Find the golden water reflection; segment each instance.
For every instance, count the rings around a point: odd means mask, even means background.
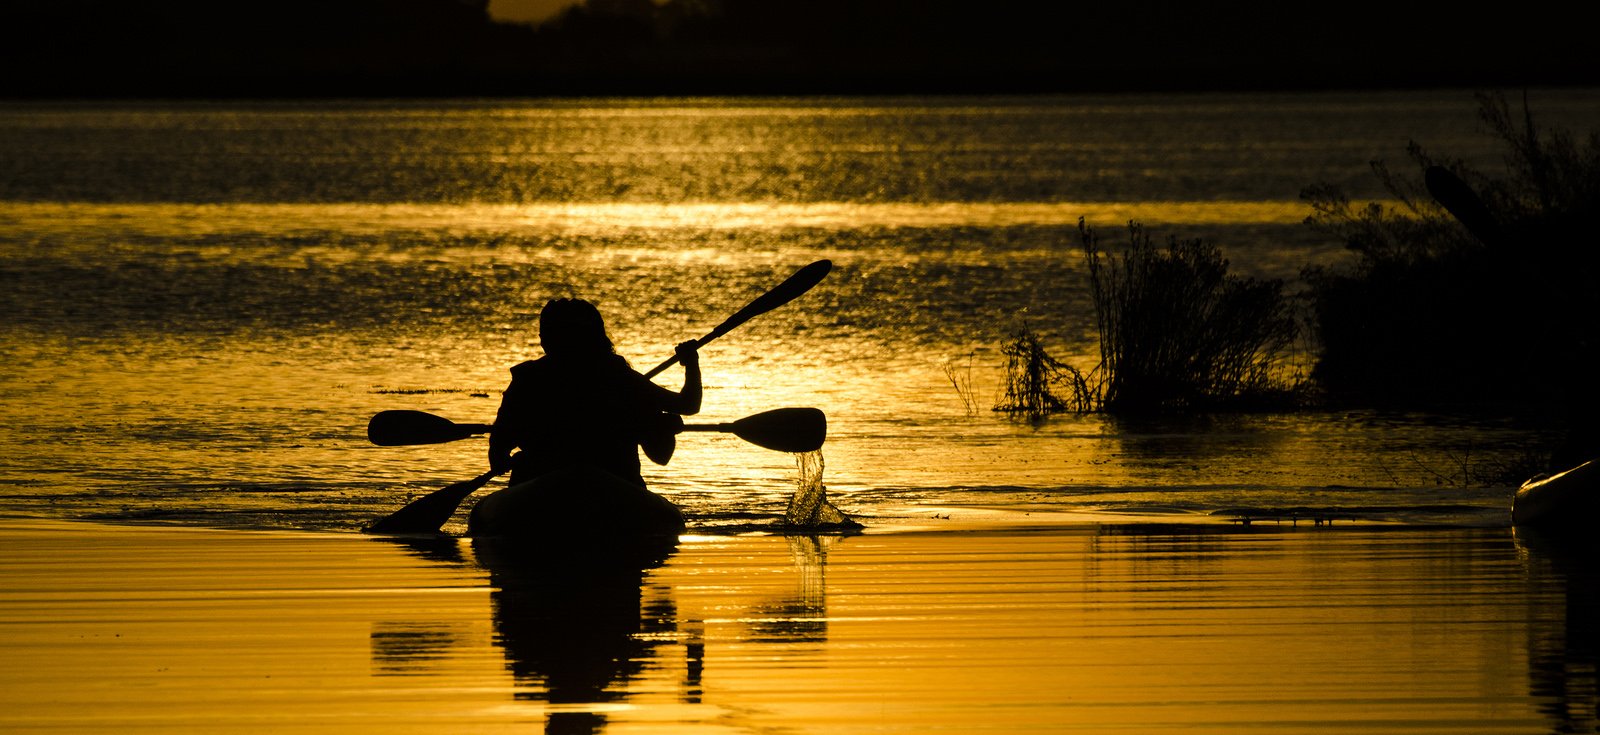
[[[1113,228],[1134,219],[1149,225],[1298,224],[1305,218],[1305,204],[1293,199],[1276,201],[996,202],[680,202],[436,203],[349,203],[107,204],[11,202],[0,210],[0,222],[19,229],[47,231],[68,217],[78,231],[104,231],[126,236],[144,234],[195,236],[271,232],[286,234],[335,230],[345,234],[384,234],[398,231],[497,232],[534,232],[684,229],[733,230],[797,228],[852,229],[875,227],[994,227],[1073,224],[1081,217]],[[372,256],[324,246],[316,254],[327,257],[364,258]]]
[[[960,527],[845,537],[691,536],[641,564],[606,568],[511,557],[455,539],[405,545],[342,534],[260,533],[9,521],[0,523],[0,710],[3,731],[321,732],[859,732],[1186,731],[1576,732],[1597,727],[1595,547],[1572,548],[1500,529],[1096,527]]]
[[[1511,543],[1502,531],[1396,532],[1251,532],[1127,527],[1052,532],[912,533],[883,536],[691,538],[657,567],[574,577],[572,568],[544,569],[490,562],[495,624],[521,699],[547,703],[547,732],[597,732],[667,717],[682,726],[779,724],[805,731],[915,732],[934,727],[1003,732],[1040,729],[1107,729],[1301,732],[1337,724],[1382,730],[1433,732],[1489,727],[1506,732],[1594,726],[1593,567]]]

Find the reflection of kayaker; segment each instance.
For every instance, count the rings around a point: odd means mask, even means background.
[[[643,487],[637,448],[655,436],[670,436],[682,424],[680,416],[699,412],[702,392],[696,341],[680,343],[675,354],[685,368],[684,385],[678,393],[654,384],[616,354],[598,309],[581,299],[555,299],[546,304],[539,317],[539,339],[545,355],[512,368],[513,380],[504,395],[490,438],[489,459],[492,470],[512,469],[511,484],[516,485],[554,470],[581,467],[601,470]],[[511,450],[522,449],[512,461]]]
[[[616,539],[616,543],[581,550],[559,543],[529,545],[520,539],[474,538],[471,547],[478,564],[488,571],[495,641],[504,651],[507,667],[516,681],[517,699],[548,702],[545,733],[596,733],[606,729],[607,713],[631,697],[629,683],[645,673],[650,662],[666,663],[681,634],[671,588],[646,583],[646,570],[660,566],[676,550],[676,536],[643,543],[644,539]],[[622,483],[637,494],[647,491]]]

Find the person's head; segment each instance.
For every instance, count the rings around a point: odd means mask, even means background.
[[[614,347],[606,332],[603,319],[596,307],[585,300],[570,298],[558,298],[548,302],[541,311],[539,319],[539,336],[544,353],[548,355],[597,355],[614,353]]]

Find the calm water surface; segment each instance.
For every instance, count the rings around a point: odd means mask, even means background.
[[[459,539],[417,546],[349,534],[96,527],[88,524],[0,521],[1,728],[9,732],[103,731],[348,733],[651,733],[1202,732],[1522,733],[1593,732],[1597,725],[1594,567],[1506,529],[1237,529],[1149,533],[1143,526],[885,533],[850,538],[702,535],[685,537],[660,566],[575,576],[564,563],[515,564]]]
[[[416,408],[471,422],[491,419],[511,364],[537,355],[533,317],[549,297],[579,295],[599,303],[622,353],[643,370],[809,261],[828,257],[837,269],[815,292],[706,348],[706,420],[727,420],[781,405],[817,405],[831,417],[826,476],[835,503],[871,524],[901,524],[956,510],[993,506],[1140,518],[1326,513],[1374,521],[1504,525],[1510,486],[1481,479],[1541,440],[1538,421],[1359,412],[1137,421],[1083,415],[1019,424],[988,411],[1003,383],[998,344],[1022,323],[1040,331],[1055,354],[1087,369],[1096,348],[1083,271],[1073,248],[1079,216],[1111,237],[1131,218],[1164,235],[1214,238],[1239,272],[1292,279],[1304,265],[1342,263],[1342,249],[1300,225],[1299,189],[1314,182],[1337,182],[1358,197],[1382,196],[1366,166],[1380,157],[1401,164],[1406,140],[1493,166],[1500,153],[1478,127],[1469,93],[1422,93],[1068,98],[418,103],[8,104],[0,107],[0,485],[0,511],[73,517],[352,530],[410,497],[482,471],[483,443],[379,449],[363,441],[366,418],[384,408]],[[701,530],[764,523],[780,513],[794,478],[793,460],[721,435],[683,436],[674,463],[646,474]],[[1600,92],[1547,91],[1530,98],[1545,120],[1587,128],[1600,118]],[[978,410],[971,411],[946,378],[946,364],[971,375]]]

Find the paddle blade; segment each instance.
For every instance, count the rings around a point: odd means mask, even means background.
[[[739,438],[767,449],[795,453],[811,452],[821,448],[826,438],[827,428],[826,416],[821,410],[809,407],[794,407],[772,410],[740,419],[728,425],[728,430]]]
[[[1501,247],[1505,242],[1504,234],[1498,223],[1478,195],[1454,173],[1442,166],[1430,166],[1425,172],[1424,181],[1430,195],[1475,237],[1491,248]]]
[[[374,415],[369,422],[368,437],[373,444],[381,446],[406,446],[449,442],[488,432],[492,426],[481,424],[458,424],[448,419],[424,412],[412,410],[386,410]]]
[[[727,332],[754,317],[782,306],[807,292],[823,280],[831,270],[831,261],[825,259],[816,261],[802,268],[783,282],[756,299],[727,319],[700,342],[707,342]]]
[[[364,532],[375,534],[408,534],[437,533],[456,511],[462,501],[472,493],[481,488],[501,472],[491,471],[471,480],[453,484],[415,500],[392,514],[368,526]]]
[[[819,283],[831,270],[832,265],[830,260],[819,260],[804,267],[774,288],[752,301],[698,341],[703,346],[735,328],[752,318],[777,308],[801,296]],[[675,355],[645,374],[645,378],[652,378],[677,362],[679,358]]]

